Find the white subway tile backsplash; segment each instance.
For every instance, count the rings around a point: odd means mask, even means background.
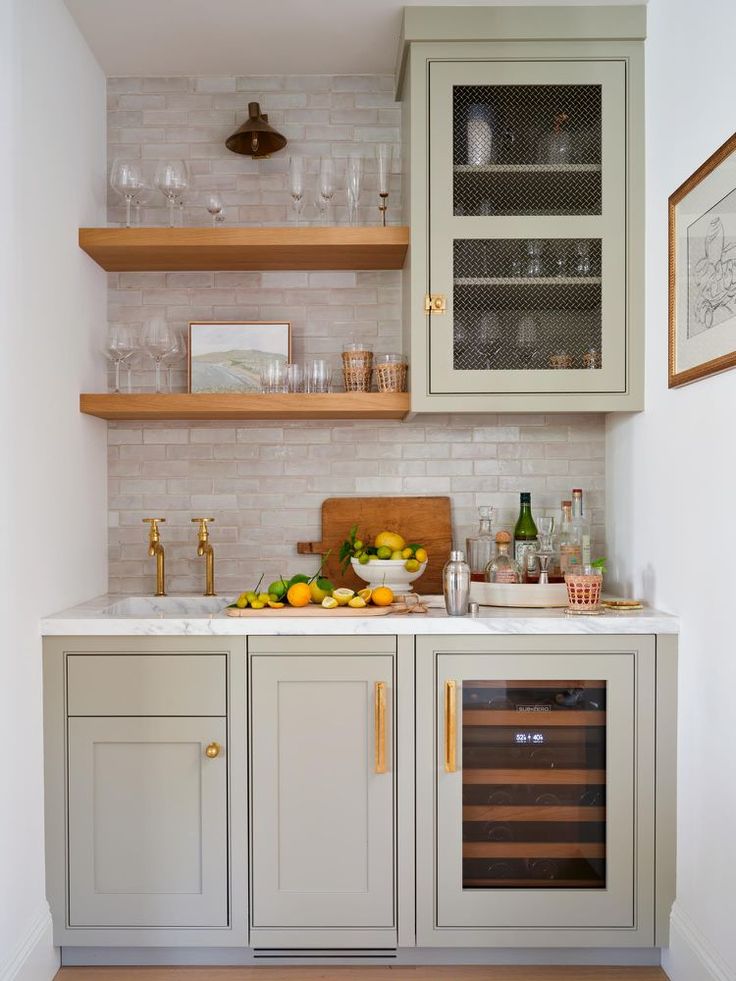
[[[154,571],[141,518],[159,513],[167,518],[161,534],[167,547],[168,591],[200,591],[203,583],[202,560],[196,556],[196,530],[189,520],[200,513],[217,518],[210,532],[216,552],[218,589],[225,594],[254,584],[263,570],[267,578],[301,568],[316,569],[316,560],[296,555],[296,541],[318,540],[320,503],[332,495],[449,494],[452,500],[454,532],[459,544],[477,526],[477,507],[491,504],[496,510],[495,527],[513,528],[520,490],[532,490],[534,510],[558,514],[560,498],[576,486],[583,486],[597,550],[603,549],[605,436],[603,415],[486,414],[429,415],[409,422],[376,422],[110,423],[108,486],[110,589],[121,592],[150,592]],[[338,180],[330,221],[345,221],[344,158],[358,144],[366,159],[360,219],[377,224],[374,143],[389,141],[398,149],[400,118],[391,76],[286,76],[121,78],[109,79],[109,155],[141,159],[149,169],[162,156],[188,159],[193,181],[183,216],[186,224],[209,225],[205,204],[208,192],[218,190],[225,202],[226,227],[241,223],[286,223],[293,215],[287,184],[289,153],[304,153],[308,162],[308,204],[315,185],[318,157],[331,154],[337,161]],[[401,349],[401,275],[400,271],[231,271],[110,274],[109,320],[139,325],[151,316],[163,316],[180,328],[194,320],[291,320],[294,357],[327,356],[340,382],[341,344],[354,337],[370,341],[377,352]],[[263,161],[229,152],[223,142],[247,115],[247,102],[255,100],[289,139],[288,151]],[[165,200],[158,195],[144,208],[145,224],[167,223]],[[395,174],[388,213],[396,221],[401,212],[401,178]],[[151,391],[151,364],[134,371],[134,387]],[[110,197],[109,217],[114,223],[123,217],[119,201]],[[178,370],[176,383],[184,391],[187,372]]]

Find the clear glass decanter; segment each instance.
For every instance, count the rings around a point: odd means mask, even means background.
[[[494,555],[495,550],[492,529],[493,508],[489,506],[482,506],[478,508],[479,518],[479,528],[477,534],[466,538],[466,552],[467,560],[471,570],[471,581],[486,581],[486,570]]]

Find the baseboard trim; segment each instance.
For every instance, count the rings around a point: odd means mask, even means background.
[[[671,981],[734,981],[736,977],[736,970],[728,966],[721,956],[712,946],[687,914],[675,902],[670,919],[670,947],[662,952],[662,965]]]
[[[45,902],[26,934],[21,940],[4,965],[0,965],[0,981],[51,981],[59,968],[59,950],[54,947],[52,921],[48,906]]]

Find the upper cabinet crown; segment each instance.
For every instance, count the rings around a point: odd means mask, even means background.
[[[406,222],[411,227],[410,254],[404,280],[404,317],[410,360],[413,411],[628,411],[643,408],[643,81],[644,8],[414,8],[406,8],[397,74],[403,117]]]

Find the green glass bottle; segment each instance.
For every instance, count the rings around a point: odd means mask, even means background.
[[[538,582],[539,572],[536,557],[538,531],[531,512],[531,492],[520,492],[520,513],[514,531],[514,557],[522,571],[522,582]]]

